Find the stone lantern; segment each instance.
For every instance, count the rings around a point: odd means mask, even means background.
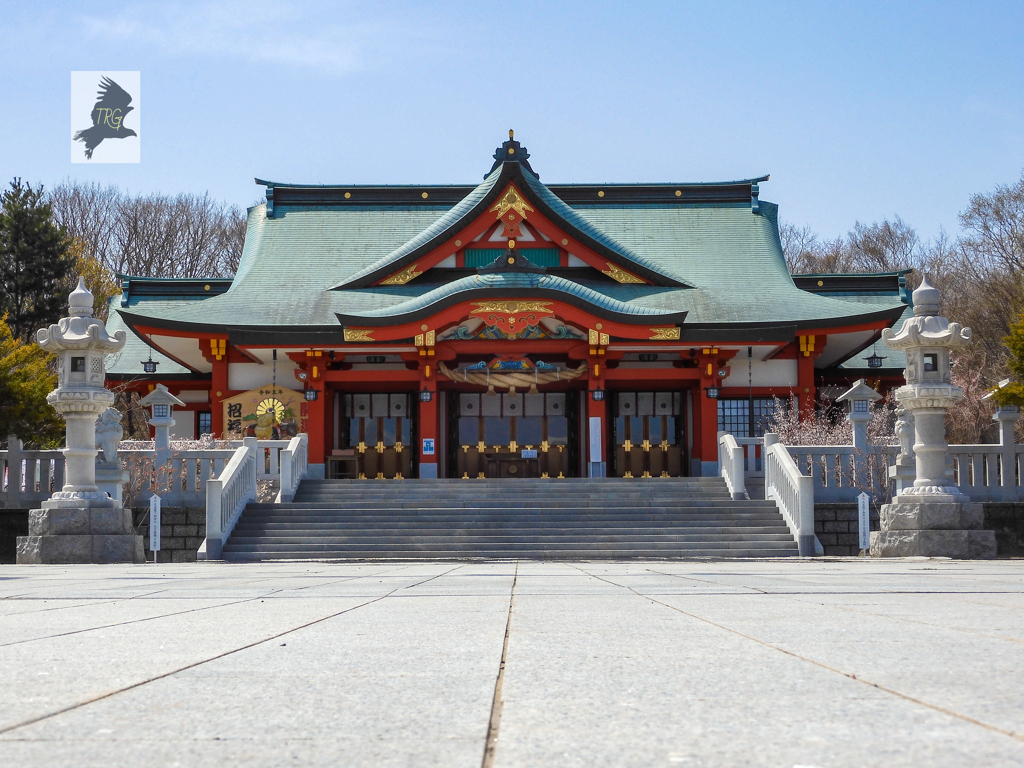
[[[105,355],[121,350],[126,341],[125,332],[119,331],[112,337],[108,335],[102,322],[92,316],[93,297],[80,277],[77,288],[69,296],[69,316],[37,333],[37,341],[42,348],[58,357],[58,386],[46,399],[66,421],[65,484],[37,509],[30,512],[29,536],[18,538],[18,563],[81,563],[144,562],[142,537],[134,534],[130,512],[98,488],[96,480],[96,419],[114,403],[115,395],[105,388]]]
[[[867,430],[867,424],[873,418],[872,405],[883,398],[879,393],[867,385],[864,379],[860,379],[848,390],[838,397],[835,401],[847,404],[848,410],[846,418],[852,425],[852,432],[854,455],[855,474],[858,480],[866,479],[866,456],[868,451]]]
[[[948,476],[944,418],[947,410],[963,397],[963,391],[951,383],[950,351],[970,343],[972,331],[939,315],[940,293],[925,280],[913,293],[914,317],[907,320],[899,331],[884,329],[881,338],[891,348],[906,354],[905,385],[896,390],[896,400],[913,416],[916,478],[912,487],[904,487],[881,511],[881,531],[871,533],[871,552],[872,556],[944,556],[960,558],[994,557],[996,553],[994,532],[981,530],[983,523],[983,504],[970,502]]]
[[[174,425],[173,410],[174,406],[182,406],[186,404],[170,393],[163,384],[157,384],[155,389],[146,396],[140,400],[140,404],[151,409],[151,417],[148,423],[154,427],[154,443],[157,467],[163,465],[170,456],[170,439],[169,428]]]
[[[847,420],[851,422],[853,427],[853,447],[863,452],[867,450],[867,424],[872,418],[871,406],[883,398],[879,393],[867,385],[864,379],[860,379],[848,390],[838,397],[835,402],[848,403]]]

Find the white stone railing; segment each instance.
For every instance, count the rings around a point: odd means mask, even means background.
[[[815,495],[812,477],[801,473],[785,446],[777,442],[777,436],[768,432],[764,437],[765,448],[763,458],[765,477],[765,499],[775,501],[797,543],[800,556],[811,556],[821,554],[823,550],[814,533],[814,509]]]
[[[718,436],[718,463],[720,476],[724,479],[731,495],[734,500],[746,498],[745,483],[746,462],[744,449],[737,442],[736,438],[728,432],[719,431]]]
[[[151,477],[164,506],[201,507],[205,505],[208,482],[220,476],[236,450],[232,449],[192,449],[176,451],[159,466],[148,462],[155,462],[156,454],[155,450],[118,450],[118,456],[123,466],[132,473],[142,471]],[[145,504],[154,491],[144,480],[144,486],[133,496],[133,505]]]
[[[258,478],[276,480],[280,477],[281,457],[281,452],[288,448],[290,443],[290,439],[280,439],[276,440],[257,440],[257,460]],[[244,442],[240,440],[231,440],[230,444],[232,448],[240,447]]]
[[[786,446],[800,471],[810,476],[813,482],[815,501],[828,503],[855,502],[860,493],[866,491],[873,496],[884,498],[893,494],[887,474],[888,467],[894,465],[900,450],[899,446],[880,445],[870,445],[864,450],[850,446],[801,446]]]
[[[199,560],[220,559],[224,545],[246,505],[257,498],[258,462],[256,438],[246,438],[243,445],[236,449],[219,478],[207,482],[206,517],[206,537],[197,554]]]
[[[1024,501],[1024,488],[1021,484],[1024,445],[973,445],[959,444],[948,447],[953,480],[972,501]]]
[[[747,480],[754,478],[763,478],[764,474],[761,458],[762,459],[763,438],[757,437],[739,437],[735,440],[744,452],[745,472],[745,476]]]
[[[0,451],[0,508],[17,509],[24,509],[36,507],[64,486],[65,459],[61,450],[24,450],[22,441],[13,438],[8,441],[9,449]]]
[[[292,502],[296,490],[300,482],[306,476],[308,463],[308,435],[300,434],[290,440],[288,446],[280,454],[280,490],[276,500],[278,504]]]

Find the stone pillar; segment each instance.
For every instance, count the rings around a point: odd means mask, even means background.
[[[1014,406],[999,406],[992,418],[999,423],[1001,478],[1001,493],[1003,501],[1015,501],[1017,497],[1016,462],[1015,424],[1021,417],[1020,409]]]
[[[104,356],[122,349],[127,339],[123,330],[111,338],[100,321],[92,317],[93,297],[80,277],[78,286],[69,296],[69,316],[36,333],[40,347],[58,356],[58,386],[46,399],[66,421],[65,485],[38,509],[29,511],[29,536],[18,538],[17,557],[18,564],[144,562],[142,537],[134,534],[130,510],[123,509],[120,504],[98,488],[96,481],[96,419],[114,402],[114,394],[104,387],[105,375]]]
[[[907,366],[904,373],[907,384],[895,391],[898,402],[913,415],[915,434],[914,446],[916,478],[912,487],[902,489],[892,501],[881,509],[881,530],[871,534],[871,555],[878,557],[907,556],[945,556],[959,558],[990,558],[996,555],[995,532],[981,530],[984,517],[982,504],[973,502],[948,480],[944,418],[947,410],[963,397],[963,392],[951,383],[950,351],[970,343],[971,331],[939,315],[940,293],[925,280],[913,294],[914,317],[907,320],[899,331],[884,329],[881,338],[890,348],[906,352]]]

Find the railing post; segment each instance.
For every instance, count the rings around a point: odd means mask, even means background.
[[[282,503],[288,503],[292,501],[292,489],[293,451],[287,448],[280,451],[280,487],[279,498]]]
[[[771,476],[771,468],[774,462],[770,460],[770,451],[771,447],[779,442],[777,433],[766,432],[763,437],[762,464],[764,472],[765,494],[765,499],[769,498],[768,493],[769,488],[773,485],[773,479]]]
[[[797,540],[799,556],[810,557],[815,555],[814,511],[814,482],[812,477],[801,475],[799,479],[798,542]]]
[[[253,470],[251,474],[251,482],[249,490],[249,498],[254,500],[258,498],[258,477],[261,473],[262,463],[261,459],[263,458],[258,450],[258,440],[254,437],[245,437],[242,442],[248,450],[253,466]]]
[[[1017,501],[1017,494],[1015,424],[1021,417],[1020,409],[1013,406],[1002,406],[997,409],[993,417],[999,424],[1001,477],[1000,478],[1000,498],[1005,501]]]
[[[222,516],[221,511],[223,482],[220,478],[206,482],[206,539],[205,543],[206,559],[211,560],[221,559],[223,545]]]
[[[22,507],[22,440],[11,434],[8,438],[8,483],[10,506],[15,507]]]

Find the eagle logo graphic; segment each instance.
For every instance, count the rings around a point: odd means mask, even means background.
[[[128,93],[109,77],[102,77],[98,94],[98,100],[91,111],[92,127],[79,131],[74,136],[74,140],[84,142],[86,158],[91,160],[95,149],[104,139],[120,139],[137,136],[136,132],[126,127],[124,121],[128,114],[134,107],[130,106],[132,98]]]

